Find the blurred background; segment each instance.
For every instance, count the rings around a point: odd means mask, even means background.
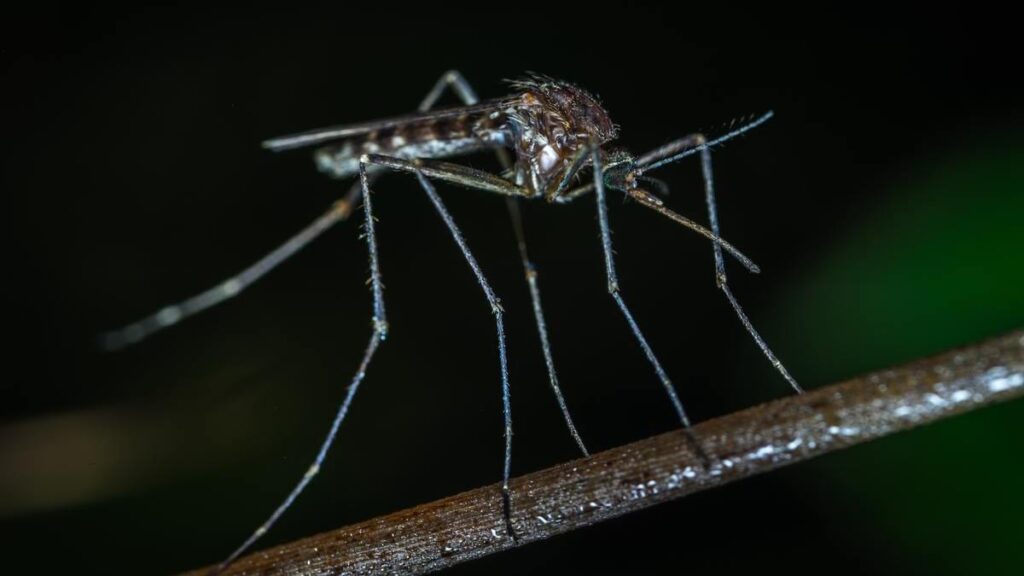
[[[93,346],[93,336],[207,287],[246,266],[318,215],[348,188],[317,173],[306,151],[270,154],[258,146],[268,136],[410,112],[445,69],[459,68],[484,98],[505,94],[504,80],[533,70],[574,82],[598,94],[621,129],[620,144],[639,153],[691,132],[721,133],[734,121],[774,109],[773,121],[714,153],[723,235],[763,267],[756,277],[729,262],[734,291],[761,332],[798,380],[808,389],[998,334],[1024,325],[1021,254],[1024,238],[1024,109],[1018,86],[1019,43],[999,15],[929,8],[927,14],[767,13],[647,7],[635,3],[419,10],[339,4],[271,12],[159,9],[104,13],[57,8],[7,19],[1,26],[3,231],[8,252],[4,288],[7,375],[0,384],[0,525],[5,573],[169,573],[219,561],[266,518],[311,462],[370,334],[366,253],[355,222],[344,223],[239,298],[126,351],[104,355]],[[1023,563],[1024,405],[1018,400],[456,568],[452,574],[641,573],[776,571],[798,574],[1005,574]],[[500,479],[502,443],[499,386],[492,320],[479,288],[436,214],[411,178],[390,175],[376,185],[382,265],[392,334],[382,347],[322,473],[261,544],[261,548],[436,499]],[[569,206],[525,205],[527,234],[540,279],[557,367],[580,433],[595,452],[676,427],[672,409],[607,294],[592,197]],[[624,294],[697,421],[790,394],[715,289],[711,247],[697,236],[613,196],[609,207]],[[507,309],[518,476],[577,456],[550,392],[503,200],[443,185],[441,192]],[[690,159],[657,172],[670,186],[669,206],[706,222],[698,163]],[[489,169],[494,160],[482,155],[466,162]]]

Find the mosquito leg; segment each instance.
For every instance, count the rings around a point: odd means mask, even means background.
[[[674,386],[647,341],[622,297],[613,256],[610,227],[609,226],[600,155],[596,148],[592,148],[592,154],[594,165],[594,189],[597,197],[599,226],[605,263],[608,291],[624,315],[626,320],[644,352],[650,362],[670,399],[681,423],[686,427],[690,427],[690,421],[680,400]]]
[[[218,572],[235,560],[264,535],[290,506],[318,472],[348,411],[355,394],[380,343],[386,338],[388,327],[386,319],[370,190],[370,183],[382,172],[369,170],[367,157],[360,162],[359,179],[339,203],[347,208],[346,218],[361,197],[366,218],[365,233],[368,245],[373,299],[373,333],[357,372],[350,383],[345,397],[322,444],[314,462],[286,498],[263,524],[224,561],[218,566]],[[499,349],[502,367],[506,441],[503,490],[503,503],[507,525],[511,535],[509,480],[511,461],[511,421],[508,380],[503,321],[497,300],[457,230],[453,228],[456,239],[478,277],[493,307],[498,306],[497,318],[499,337]],[[450,227],[455,226],[428,183],[427,190]],[[437,97],[432,90],[421,106],[431,106]],[[381,169],[396,168],[378,162]],[[466,178],[464,173],[457,171],[457,177]]]
[[[801,387],[771,350],[750,321],[738,301],[732,293],[728,285],[721,243],[716,241],[714,245],[714,255],[717,287],[721,289],[743,325],[767,358],[797,393],[804,392]],[[705,193],[710,223],[712,231],[716,236],[720,235],[715,195],[710,151],[703,136],[697,135],[695,139],[699,144],[701,159],[701,167],[705,185]]]
[[[700,154],[702,175],[704,180],[706,201],[711,231],[718,240],[713,240],[716,284],[723,293],[741,322],[768,360],[797,393],[802,393],[803,389],[790,374],[757,331],[728,286],[718,220],[710,147],[715,142],[709,142],[702,134],[695,134],[680,139],[646,155],[638,161],[639,166],[649,161],[654,168],[662,163],[657,158],[664,157],[672,162],[691,153]],[[770,115],[752,124],[740,128],[739,131],[744,131],[766,120]]]
[[[383,296],[383,289],[379,267],[378,251],[369,185],[365,167],[361,165],[360,173],[365,219],[365,235],[369,251],[370,280],[373,304],[372,329],[373,331],[361,362],[347,389],[345,397],[336,414],[329,430],[312,464],[297,484],[266,521],[225,560],[218,567],[219,572],[238,557],[271,528],[278,519],[291,505],[318,472],[336,436],[337,432],[347,413],[360,384],[364,378],[368,367],[380,343],[386,338],[388,329]]]
[[[531,299],[535,322],[539,336],[551,387],[572,437],[577,444],[584,456],[590,456],[575,426],[560,388],[555,368],[537,280],[538,273],[528,254],[520,207],[516,198],[508,197],[506,203],[513,228]],[[439,79],[420,107],[419,111],[427,111],[433,106],[446,89],[451,89],[465,105],[472,105],[478,103],[478,98],[474,90],[462,74],[455,70],[450,70]],[[503,169],[508,171],[511,167],[511,162],[504,149],[496,149],[496,155]]]
[[[489,172],[475,169],[460,164],[428,159],[407,159],[377,154],[365,154],[366,159],[369,164],[385,167],[393,170],[414,174],[421,173],[428,178],[432,178],[459,185],[465,188],[496,193],[506,196],[516,197],[529,195],[529,191]]]
[[[430,111],[447,88],[452,90],[464,104],[469,105],[476,104],[479,100],[475,92],[469,83],[459,71],[455,70],[449,70],[441,76],[419,106],[418,111],[423,112]]]
[[[574,201],[580,197],[594,191],[594,184],[591,182],[579,186],[568,191],[567,192],[556,197],[552,202],[559,204],[567,204]]]
[[[336,223],[347,219],[352,211],[352,199],[348,196],[333,204],[329,210],[284,243],[239,273],[196,295],[174,304],[165,307],[153,314],[120,328],[100,335],[99,343],[104,350],[112,351],[136,343],[149,336],[175,324],[188,317],[199,313],[235,296],[307,245]]]
[[[540,340],[551,387],[568,428],[571,436],[585,457],[590,455],[575,426],[559,384],[556,372],[541,301],[536,269],[528,255],[522,223],[518,199],[509,197],[506,200],[516,237],[520,255],[530,293],[535,322]]]
[[[512,430],[510,391],[503,313],[499,300],[493,291],[455,222],[445,207],[432,185],[422,172],[416,172],[417,178],[458,245],[484,292],[495,318],[502,385],[502,396],[505,448],[503,466],[502,497],[508,534],[515,539],[515,535],[511,522],[511,497],[509,483],[511,470]]]
[[[598,208],[598,216],[602,246],[605,263],[608,291],[621,311],[645,355],[653,367],[675,410],[679,419],[686,431],[686,438],[704,466],[709,467],[710,459],[689,430],[691,424],[676,390],[649,343],[644,336],[621,294],[612,249],[610,226],[609,226],[600,152],[596,146],[591,146],[594,171],[594,187]]]
[[[361,164],[359,177],[336,207],[343,207],[347,211],[341,218],[346,218],[359,202],[363,201],[366,219],[365,232],[369,250],[373,299],[373,333],[360,365],[348,388],[347,392],[313,464],[292,491],[266,522],[262,525],[216,569],[221,570],[242,554],[264,534],[292,504],[297,497],[317,473],[348,411],[354,396],[379,345],[386,337],[388,328],[385,312],[375,230],[369,186],[380,175],[380,171],[368,172],[365,164]],[[438,98],[439,91],[436,85],[420,105],[419,110],[429,110]]]
[[[437,174],[436,165],[441,163],[433,163],[434,170],[428,171],[426,161],[417,160],[411,161],[377,155],[365,155],[359,160],[362,166],[373,164],[413,173],[437,210],[474,274],[481,287],[495,317],[501,378],[505,445],[503,468],[502,497],[506,527],[510,536],[516,538],[511,523],[511,498],[509,484],[511,469],[512,429],[510,392],[503,310],[498,299],[469,248],[461,232],[428,179],[427,174]],[[485,181],[483,189],[488,189]],[[442,172],[441,178],[445,179]]]
[[[462,185],[471,188],[499,192],[513,199],[518,196],[527,195],[526,191],[505,180],[496,177],[488,173],[468,168],[460,165],[431,160],[408,160],[387,156],[370,154],[365,156],[365,162],[415,174],[419,177],[432,177]],[[573,438],[580,447],[584,454],[588,453],[573,423],[557,382],[539,298],[535,272],[531,273],[529,261],[527,259],[524,264],[527,268],[527,279],[531,287],[535,316],[541,337],[553,389]]]

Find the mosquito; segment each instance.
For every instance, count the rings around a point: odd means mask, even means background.
[[[716,282],[742,324],[772,365],[797,392],[803,392],[754,327],[728,286],[724,256],[726,252],[753,274],[760,270],[753,262],[720,236],[712,173],[711,148],[769,121],[771,111],[714,139],[692,133],[639,156],[607,146],[618,136],[618,129],[598,100],[577,86],[534,73],[509,83],[514,92],[508,96],[482,102],[460,72],[448,71],[435,83],[415,113],[382,120],[319,129],[265,141],[262,146],[274,152],[316,145],[314,156],[318,169],[336,179],[358,177],[345,196],[300,232],[244,270],[211,288],[101,337],[102,346],[111,350],[129,345],[235,296],[339,222],[346,220],[361,201],[365,217],[364,234],[368,249],[372,303],[371,334],[361,361],[312,464],[272,515],[218,566],[220,570],[229,565],[268,531],[318,473],[375,354],[388,333],[371,184],[384,172],[397,171],[414,176],[445,224],[484,293],[495,323],[502,395],[504,446],[501,494],[508,537],[515,538],[511,520],[512,495],[509,488],[512,448],[512,414],[503,307],[461,232],[436,191],[432,180],[505,196],[529,292],[550,385],[572,438],[584,456],[590,455],[575,426],[558,381],[541,303],[537,271],[528,254],[518,201],[540,199],[552,204],[566,204],[590,193],[595,194],[607,289],[664,389],[685,430],[691,425],[676,389],[623,298],[614,260],[606,202],[606,189],[614,190],[712,241]],[[694,154],[700,158],[709,222],[709,228],[669,209],[657,195],[640,186],[644,183],[660,191],[666,186],[646,173]],[[504,171],[496,174],[439,159],[484,152],[495,152]],[[433,107],[446,91],[454,92],[464,105],[439,110]]]

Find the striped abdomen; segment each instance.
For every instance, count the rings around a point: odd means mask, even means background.
[[[364,154],[379,154],[407,158],[438,158],[454,156],[506,145],[508,133],[505,112],[497,107],[468,107],[460,114],[457,109],[432,114],[428,113],[381,123],[371,129],[346,137],[335,143],[318,149],[315,153],[315,160],[320,170],[338,178],[354,175],[358,170],[359,158]]]

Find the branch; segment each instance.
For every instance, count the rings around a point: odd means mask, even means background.
[[[686,431],[677,430],[517,478],[512,483],[512,519],[516,540],[507,536],[499,484],[490,485],[430,503],[251,554],[230,565],[224,574],[422,574],[546,538],[729,482],[908,429],[1024,394],[1024,329],[966,348],[761,405],[695,425],[689,430],[711,461],[706,466],[696,454]],[[190,574],[207,574],[208,568]]]

